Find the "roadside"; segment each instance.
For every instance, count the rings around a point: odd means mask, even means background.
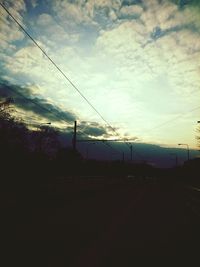
[[[194,260],[198,256],[199,220],[191,208],[187,205],[188,197],[182,187],[168,183],[137,183],[123,182],[111,183],[71,180],[60,179],[57,184],[52,183],[47,187],[41,187],[42,191],[29,197],[29,201],[18,202],[16,209],[16,239],[23,252],[21,260],[26,262],[28,266],[70,266],[74,267],[83,266],[131,266],[135,263],[156,262],[165,259],[162,266],[173,258],[179,261]]]

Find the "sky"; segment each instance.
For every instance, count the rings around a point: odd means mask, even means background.
[[[9,16],[0,5],[0,96],[5,97],[11,94],[15,100],[15,109],[19,117],[28,122],[44,122],[51,121],[55,127],[72,129],[73,120],[77,120],[79,129],[91,138],[128,138],[137,142],[172,147],[177,147],[178,143],[188,144],[192,148],[197,148],[196,134],[197,122],[200,118],[200,1],[190,0],[89,0],[32,0],[0,1],[37,42],[102,116],[115,129],[115,133],[87,103],[73,87],[59,72]]]

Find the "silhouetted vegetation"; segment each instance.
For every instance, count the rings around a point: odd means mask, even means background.
[[[37,183],[42,184],[47,183],[46,179],[50,179],[62,176],[89,176],[91,177],[102,176],[106,179],[123,179],[129,181],[141,180],[139,182],[152,179],[162,181],[182,181],[188,183],[197,183],[198,179],[196,174],[199,170],[199,159],[191,160],[187,162],[181,167],[169,169],[159,169],[145,163],[139,163],[135,164],[118,160],[112,161],[85,160],[79,152],[69,147],[63,147],[58,140],[59,133],[54,128],[44,125],[35,130],[30,130],[21,122],[5,109],[0,112],[0,138],[2,173],[4,174],[2,182],[16,185],[22,183],[32,185]]]
[[[76,259],[79,252],[84,246],[93,246],[94,242],[99,242],[99,236],[108,237],[113,233],[112,229],[116,229],[113,236],[118,236],[122,230],[121,238],[117,244],[130,244],[130,255],[147,252],[158,251],[157,242],[165,243],[169,251],[175,239],[174,234],[176,230],[175,224],[179,225],[186,216],[184,202],[189,202],[192,208],[196,208],[196,196],[191,198],[185,194],[185,185],[199,185],[197,173],[199,173],[200,159],[187,161],[183,166],[169,169],[156,168],[143,162],[137,164],[118,160],[112,161],[85,160],[80,153],[69,147],[63,147],[58,140],[59,133],[54,129],[45,125],[35,130],[30,130],[21,122],[5,110],[0,113],[0,138],[1,160],[1,194],[3,198],[4,207],[9,208],[6,216],[10,222],[14,223],[18,227],[10,227],[8,231],[12,231],[12,228],[17,228],[18,240],[26,240],[24,248],[25,256],[30,261],[28,251],[27,244],[34,244],[34,252],[43,239],[48,244],[50,239],[53,245],[51,252],[46,246],[41,245],[43,258],[56,255],[70,265]],[[191,236],[190,228],[185,226],[178,233],[178,238],[186,233]],[[117,227],[112,227],[105,231],[105,226],[111,222],[117,223]],[[165,232],[168,228],[173,234],[170,240]],[[183,241],[174,245],[176,252]],[[126,247],[123,251],[126,259],[127,251]],[[145,223],[148,230],[144,235]],[[149,237],[152,233],[152,240],[159,240],[153,242]],[[185,244],[189,243],[186,235]],[[123,233],[127,229],[127,236]],[[189,214],[186,219],[190,221]],[[64,252],[60,257],[62,248]],[[197,236],[195,231],[192,236]],[[162,225],[162,231],[158,230]],[[154,243],[153,249],[149,251]],[[115,238],[112,244],[116,243]],[[169,225],[170,221],[174,222]],[[137,245],[141,243],[141,247]],[[19,255],[21,250],[20,246]]]

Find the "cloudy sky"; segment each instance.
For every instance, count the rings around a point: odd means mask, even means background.
[[[121,137],[136,138],[139,142],[175,146],[179,143],[187,143],[192,147],[196,147],[195,133],[196,121],[200,119],[200,1],[196,0],[82,0],[31,0],[1,1],[9,11],[35,39],[38,43],[109,123],[114,127]],[[34,120],[46,121],[51,120],[56,126],[65,127],[64,121],[59,121],[59,117],[70,123],[76,118],[84,131],[85,126],[96,136],[108,137],[115,134],[111,130],[70,84],[55,68],[50,62],[0,6],[0,90],[1,96],[5,96],[7,92],[16,92],[15,99],[19,98],[20,94],[35,101],[40,105],[56,113],[56,118],[49,117],[43,110],[26,101],[15,101],[17,110],[27,121]]]

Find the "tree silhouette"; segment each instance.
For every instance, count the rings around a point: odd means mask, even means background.
[[[58,150],[61,146],[60,142],[58,140],[58,132],[52,127],[47,126],[45,125],[41,125],[37,131],[32,131],[31,134],[32,144],[30,144],[34,147],[33,149],[36,153],[45,154],[49,156],[51,158],[55,157],[56,154]]]
[[[8,110],[4,109],[0,114],[0,137],[1,151],[3,150],[5,154],[7,150],[8,151],[13,150],[18,149],[16,148],[25,149],[26,146],[27,148],[27,142],[28,130],[23,123],[22,123],[15,118],[14,117]]]

